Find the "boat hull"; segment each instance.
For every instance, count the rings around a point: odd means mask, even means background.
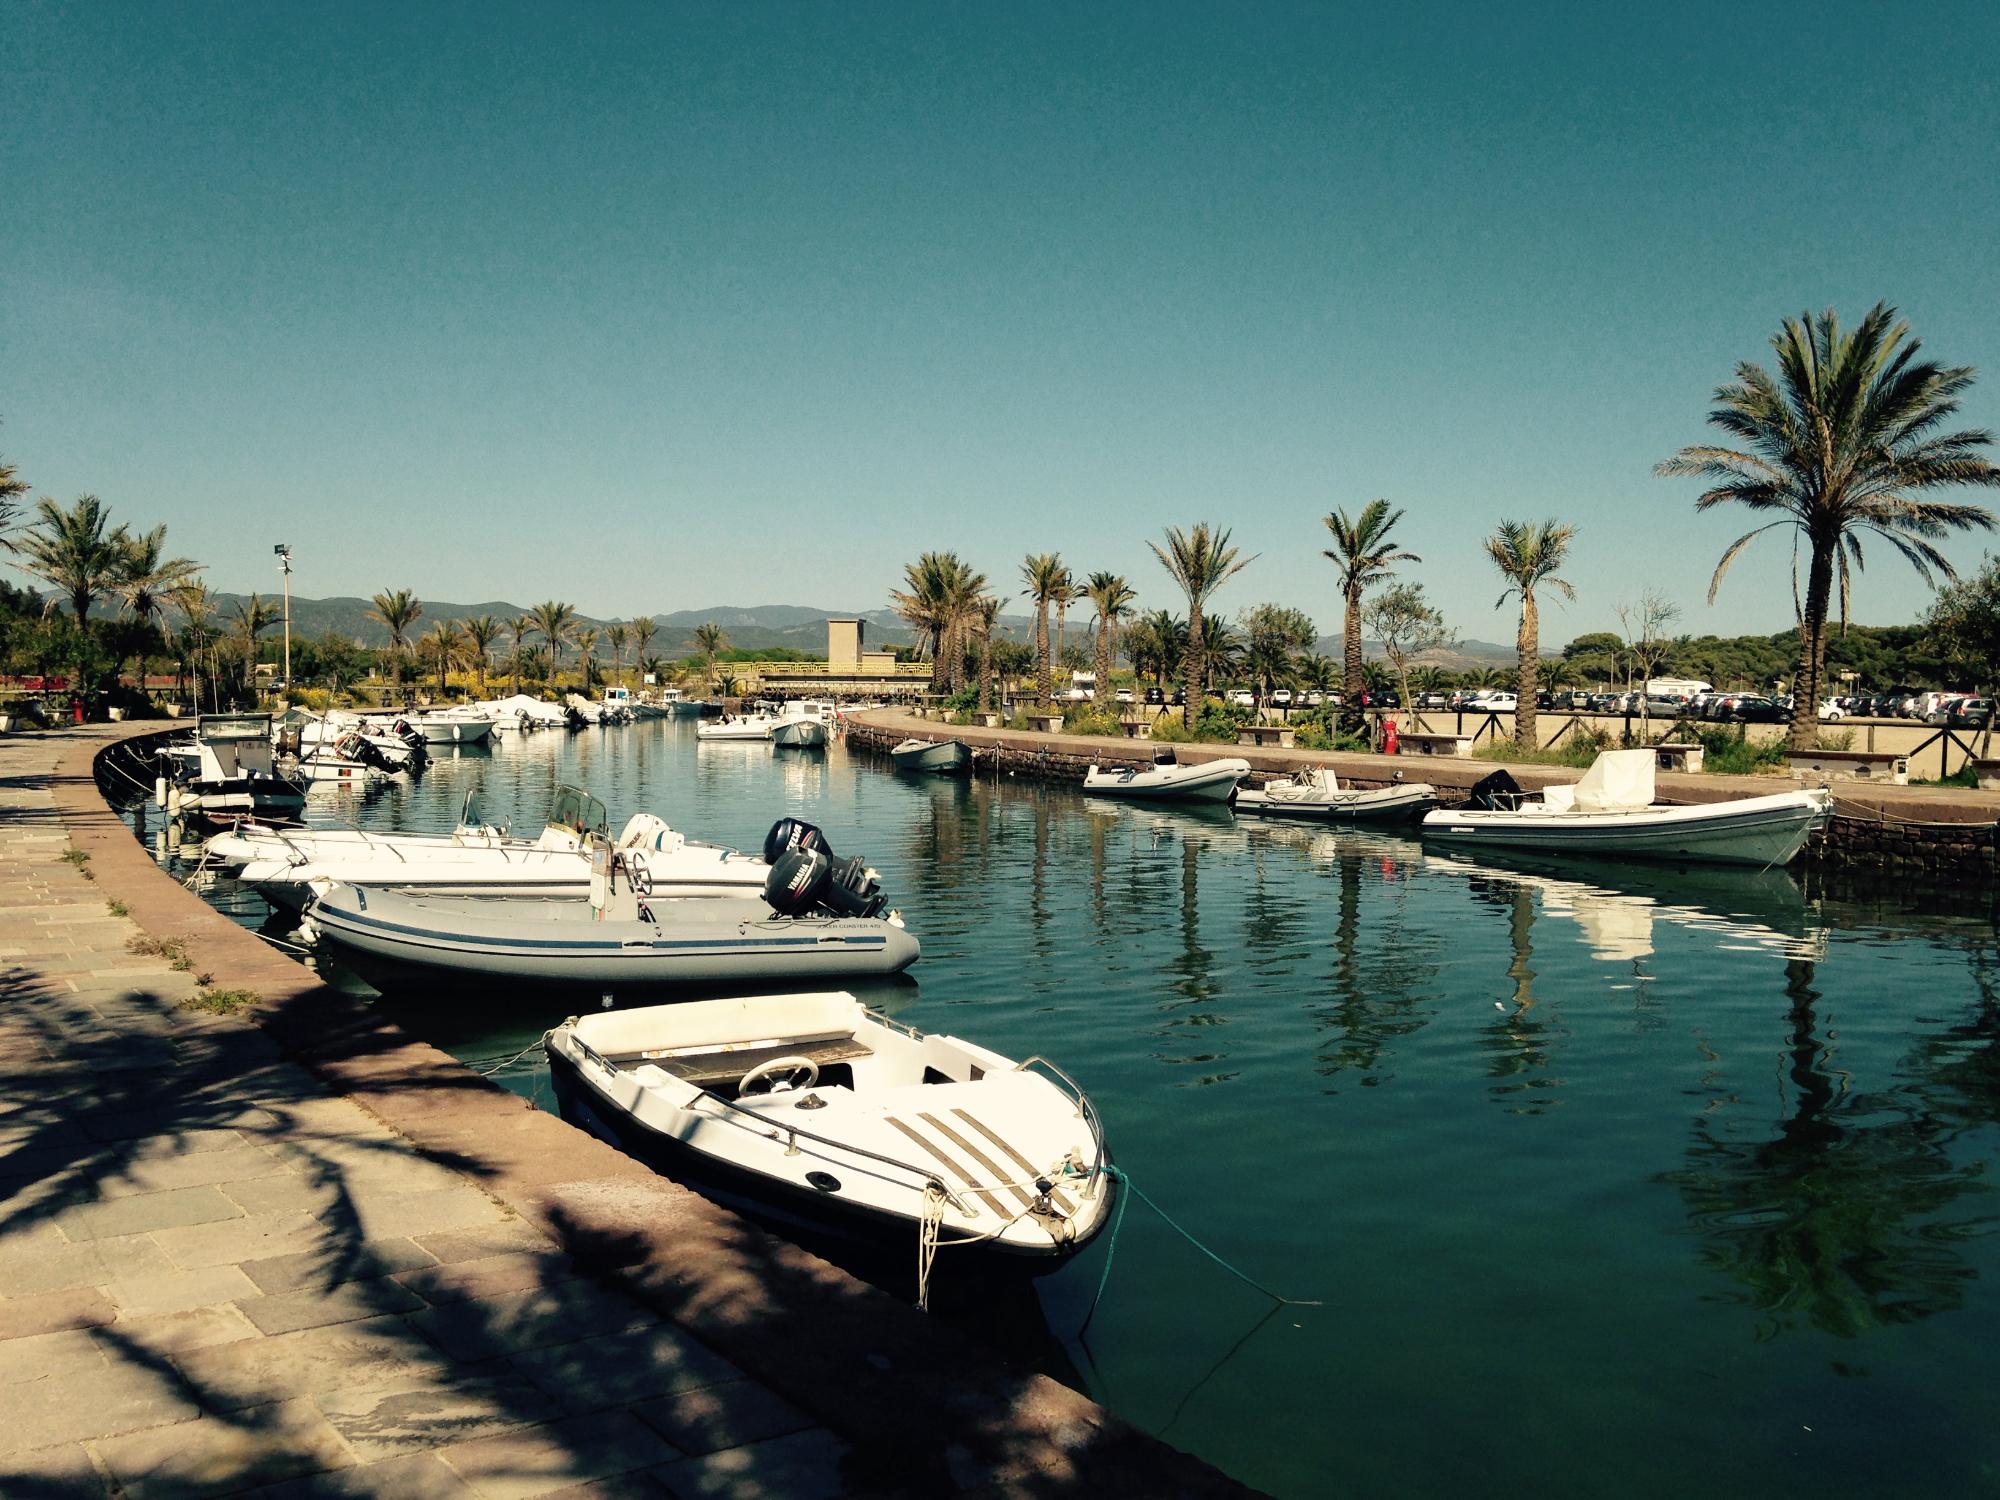
[[[968,770],[972,762],[972,753],[969,746],[956,739],[942,742],[907,741],[889,751],[892,761],[898,770],[937,774],[955,774]]]
[[[1263,791],[1245,788],[1238,789],[1234,804],[1238,812],[1321,821],[1353,821],[1398,822],[1417,820],[1436,807],[1435,790],[1427,785],[1412,785],[1372,790],[1342,790],[1330,794],[1296,799],[1273,796]]]
[[[1227,803],[1250,768],[1247,762],[1234,758],[1186,766],[1175,766],[1138,771],[1102,771],[1093,766],[1087,773],[1082,788],[1087,795],[1159,801]]]
[[[1822,793],[1803,791],[1764,797],[1689,806],[1658,806],[1631,811],[1542,813],[1457,810],[1432,812],[1422,821],[1423,838],[1466,848],[1500,848],[1551,854],[1774,867],[1789,864],[1828,815],[1829,802]]]
[[[828,743],[827,725],[817,720],[802,719],[780,721],[773,729],[770,736],[772,743],[779,748],[822,748]]]

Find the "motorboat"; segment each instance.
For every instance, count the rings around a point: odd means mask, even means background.
[[[606,834],[603,803],[573,787],[559,787],[547,823],[536,838],[513,837],[483,824],[469,796],[458,829],[450,835],[377,834],[355,830],[241,830],[209,840],[203,862],[253,887],[275,907],[301,911],[317,886],[333,881],[365,889],[514,899],[586,897],[591,879],[591,845],[599,842],[628,857],[634,876],[649,889],[674,897],[756,896],[770,873],[765,859],[687,838],[650,813],[633,814],[614,843]]]
[[[1108,770],[1094,764],[1087,769],[1082,787],[1086,794],[1152,800],[1204,802],[1226,802],[1252,768],[1246,760],[1230,757],[1194,763],[1181,764],[1171,748],[1156,749],[1152,763],[1145,768],[1119,767]]]
[[[1417,819],[1436,805],[1435,789],[1429,784],[1400,782],[1384,788],[1362,789],[1341,786],[1331,767],[1304,767],[1292,777],[1272,780],[1260,788],[1238,786],[1233,803],[1238,812],[1327,820],[1390,821]]]
[[[368,725],[390,725],[399,730],[405,726],[421,735],[427,745],[471,745],[487,742],[496,722],[494,716],[477,708],[450,708],[427,710],[395,711],[361,716]]]
[[[573,1016],[546,1034],[544,1045],[560,1111],[570,1122],[730,1207],[777,1224],[892,1252],[953,1250],[941,1264],[956,1266],[962,1257],[1031,1274],[1053,1269],[1083,1249],[1112,1220],[1117,1190],[1097,1113],[1084,1092],[1044,1058],[1019,1062],[956,1037],[923,1034],[865,1008],[851,993],[832,991],[693,1001]]]
[[[332,756],[369,765],[389,775],[421,772],[429,761],[427,745],[422,734],[400,721],[389,725],[365,723],[359,715],[339,710],[322,716],[294,706],[272,725],[273,744],[281,756],[289,754],[303,760]]]
[[[696,730],[697,739],[702,742],[729,741],[770,741],[777,721],[767,714],[730,715],[725,713],[721,717],[699,723]]]
[[[199,716],[193,741],[165,746],[158,753],[157,801],[170,813],[213,820],[248,817],[270,820],[295,820],[304,809],[305,783],[276,769],[269,714],[215,714]]]
[[[759,897],[684,900],[658,889],[642,856],[595,843],[587,896],[504,902],[315,882],[300,929],[310,942],[326,941],[365,978],[385,989],[411,982],[488,983],[493,980],[586,987],[595,993],[642,992],[677,986],[894,975],[918,960],[921,948],[896,912],[888,911],[873,875],[857,860],[835,861],[823,844],[794,846],[770,866]]]
[[[1620,858],[1707,862],[1772,867],[1788,864],[1831,815],[1831,793],[1822,787],[1702,804],[1675,805],[1655,802],[1655,753],[1647,749],[1602,751],[1578,783],[1546,787],[1538,796],[1524,793],[1505,770],[1498,771],[1474,786],[1468,806],[1426,814],[1421,827],[1423,837],[1470,848],[1487,847]]]
[[[911,738],[896,745],[889,752],[892,761],[898,770],[940,774],[959,774],[970,769],[973,756],[969,746],[958,740],[933,741]]]
[[[483,701],[473,706],[482,714],[496,721],[498,727],[513,733],[511,725],[529,731],[537,729],[565,727],[570,717],[564,707],[530,695],[518,694],[502,699]]]
[[[771,727],[770,736],[773,745],[782,748],[823,748],[829,741],[829,724],[814,712],[808,712],[808,706],[801,701],[787,704]]]

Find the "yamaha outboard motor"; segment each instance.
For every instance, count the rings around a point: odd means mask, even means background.
[[[831,857],[832,852],[822,831],[816,826],[796,818],[786,817],[775,822],[767,834],[763,848],[765,863],[774,865],[785,854],[795,849],[817,849]]]
[[[579,709],[573,704],[566,704],[564,710],[566,728],[572,732],[584,730],[589,723]]]
[[[1492,811],[1513,811],[1518,805],[1524,790],[1504,767],[1481,779],[1470,789],[1468,806],[1476,809]]]
[[[423,733],[400,716],[392,725],[392,733],[410,748],[411,754],[411,767],[413,771],[420,769],[428,760],[428,743]]]
[[[843,917],[875,917],[887,906],[876,876],[859,857],[836,861],[822,848],[801,846],[785,851],[773,862],[764,887],[765,900],[782,916],[797,917],[815,914]]]

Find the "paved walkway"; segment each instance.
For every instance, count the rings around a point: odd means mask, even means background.
[[[118,729],[0,737],[0,1496],[598,1495],[811,1497],[856,1494],[1227,1494],[1238,1488],[1049,1381],[1012,1372],[913,1312],[693,1197],[404,1036],[216,915],[160,873],[96,799],[85,775],[89,754]],[[240,1015],[207,1014],[198,997],[243,986],[257,999]]]

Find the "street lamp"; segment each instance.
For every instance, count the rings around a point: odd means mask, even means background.
[[[291,570],[291,548],[289,544],[275,544],[273,553],[278,557],[283,578],[284,652],[284,689],[288,698],[291,683],[290,654],[289,580]]]

